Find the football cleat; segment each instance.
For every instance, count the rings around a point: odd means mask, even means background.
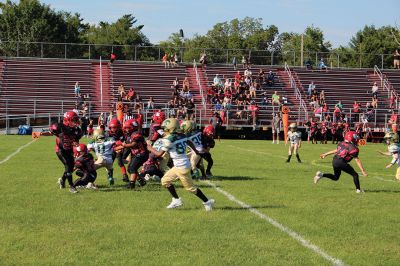
[[[213,208],[214,203],[215,205],[215,200],[213,199],[209,199],[208,201],[203,203],[204,206],[206,211],[211,211]]]
[[[86,185],[86,189],[97,189],[97,187],[94,183],[90,182]]]
[[[142,187],[146,185],[146,180],[145,180],[142,178],[138,178],[138,182],[141,187],[142,185]]]
[[[129,182],[129,179],[127,174],[124,174],[122,180],[124,182]]]
[[[78,193],[78,191],[74,186],[70,186],[69,188],[69,192],[74,193]]]
[[[315,176],[314,179],[314,184],[318,183],[319,180],[323,177],[323,173],[319,171],[317,171]]]
[[[62,178],[59,178],[57,184],[59,185],[60,189],[64,189],[65,187],[65,181],[62,180]]]
[[[364,190],[358,189],[356,189],[356,193],[361,194],[359,193],[364,193]]]
[[[109,183],[111,186],[114,185],[114,178],[110,176],[108,178]]]
[[[213,176],[211,172],[206,172],[207,179],[208,178],[212,178]]]
[[[172,198],[172,199],[171,203],[167,206],[167,209],[172,209],[177,208],[183,205],[183,203],[181,199],[182,198],[175,199],[177,198]]]
[[[126,187],[128,189],[135,189],[135,182],[133,181],[129,181],[129,182]]]

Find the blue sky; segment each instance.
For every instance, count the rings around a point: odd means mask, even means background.
[[[114,21],[124,14],[133,13],[139,23],[144,25],[143,31],[153,44],[166,39],[170,34],[182,28],[186,36],[191,37],[194,33],[204,34],[216,23],[230,20],[234,18],[243,18],[247,16],[263,18],[264,25],[276,24],[280,32],[302,32],[308,25],[313,25],[322,29],[325,34],[325,38],[331,42],[335,48],[340,45],[347,45],[352,35],[367,25],[374,25],[378,27],[386,25],[400,25],[400,2],[395,0],[349,0],[273,0],[243,0],[239,1],[233,0],[203,0],[199,1],[181,0],[145,0],[141,1],[105,0],[45,0],[41,2],[49,4],[57,10],[62,10],[80,13],[86,22],[95,23],[102,21]]]

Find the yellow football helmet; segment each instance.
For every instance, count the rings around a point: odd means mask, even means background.
[[[94,141],[99,142],[104,141],[105,137],[104,132],[103,134],[103,130],[99,129],[95,129],[97,130],[94,130],[93,135],[93,139]]]
[[[175,118],[169,118],[165,120],[164,120],[161,126],[163,129],[165,133],[170,134],[177,132],[179,129],[179,124],[177,119]]]
[[[289,125],[289,129],[297,129],[297,124],[296,123],[292,123]]]
[[[182,122],[180,126],[181,131],[186,134],[191,132],[195,129],[196,125],[195,127],[195,122],[191,120],[186,120]]]

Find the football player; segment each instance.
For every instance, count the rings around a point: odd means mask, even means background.
[[[395,164],[397,164],[396,176],[395,177],[397,181],[400,181],[400,168],[399,153],[400,149],[399,138],[398,134],[393,132],[387,131],[384,137],[384,138],[388,147],[388,152],[378,152],[383,155],[392,156],[392,158],[391,162],[387,165],[386,166],[387,169],[394,165]]]
[[[112,119],[109,124],[109,131],[108,133],[110,137],[112,137],[118,146],[121,145],[124,140],[124,135],[121,124],[118,119]],[[119,166],[123,175],[123,179],[121,179],[125,182],[129,182],[129,178],[128,177],[126,168],[124,164],[124,160],[128,157],[130,153],[130,149],[125,149],[118,152],[114,151],[113,156],[113,160],[117,159],[118,166]]]
[[[320,132],[321,140],[320,138],[320,143],[323,144],[327,144],[327,134],[328,130],[327,121],[326,123],[325,121],[321,123]]]
[[[165,113],[161,111],[157,111],[153,114],[152,118],[152,122],[154,122],[150,125],[149,134],[147,140],[149,140],[152,145],[157,139],[158,139],[161,137],[159,133],[157,132],[161,129],[161,125],[162,123],[165,119]]]
[[[128,148],[131,152],[132,157],[128,166],[128,171],[130,175],[130,179],[127,188],[134,189],[136,181],[137,179],[139,183],[142,186],[146,184],[144,179],[140,178],[138,180],[138,171],[141,166],[146,162],[149,156],[149,153],[145,139],[142,134],[139,130],[139,125],[136,120],[131,119],[124,122],[123,127],[124,132],[125,136],[125,142],[120,146],[123,148]]]
[[[312,143],[313,144],[317,144],[318,125],[317,122],[313,122],[315,121],[311,122],[310,131],[310,139]]]
[[[359,176],[358,174],[349,163],[353,158],[354,158],[359,168],[364,176],[368,176],[362,164],[360,159],[358,157],[359,153],[358,144],[359,136],[353,131],[348,131],[345,136],[343,142],[338,143],[337,149],[321,154],[320,157],[322,159],[329,155],[335,154],[333,158],[333,166],[334,174],[328,173],[317,172],[314,178],[315,185],[321,178],[328,178],[335,181],[339,180],[342,171],[352,176],[356,188],[356,192],[359,193],[363,192],[360,187]]]
[[[197,151],[198,152],[196,152],[190,148],[189,156],[190,160],[193,177],[197,178],[200,176],[200,172],[197,166],[201,159],[201,158],[200,154],[204,153],[204,151],[203,146],[201,141],[202,137],[202,135],[201,131],[196,131],[195,129],[195,125],[194,121],[188,120],[184,120],[181,124],[180,128],[182,133],[185,134],[188,139],[189,140],[193,143]]]
[[[211,169],[213,165],[213,159],[210,150],[215,147],[214,134],[215,130],[213,126],[211,125],[207,125],[203,130],[201,141],[202,141],[203,151],[205,151],[199,155],[207,162],[207,168],[205,174],[203,168],[199,168],[202,172],[202,177],[204,178],[208,177],[212,177]]]
[[[67,180],[69,185],[69,191],[72,193],[78,193],[73,183],[72,175],[74,167],[74,163],[73,146],[77,145],[79,141],[82,136],[82,132],[79,126],[80,121],[79,117],[74,111],[69,111],[64,114],[63,123],[55,123],[51,125],[50,130],[51,133],[56,136],[56,145],[55,150],[59,160],[63,163],[64,167],[64,172],[61,178],[58,179],[58,183],[61,189],[65,188],[65,180]]]
[[[295,153],[298,163],[301,163],[301,159],[300,159],[298,151],[301,147],[301,132],[299,131],[297,131],[297,124],[295,123],[291,123],[289,126],[289,131],[287,137],[287,141],[285,142],[290,142],[289,150],[288,153],[288,157],[286,161],[288,164],[290,161],[293,153],[294,155]]]
[[[178,195],[172,182],[179,179],[186,190],[193,193],[202,200],[206,211],[211,211],[215,201],[206,197],[201,190],[194,185],[191,176],[191,165],[188,157],[186,153],[187,146],[191,147],[193,151],[197,152],[196,148],[190,140],[188,140],[184,134],[178,133],[179,124],[176,118],[170,118],[163,121],[162,128],[167,136],[163,138],[162,146],[160,152],[150,146],[148,148],[152,153],[158,157],[162,156],[164,153],[168,152],[173,161],[174,166],[164,174],[161,180],[162,185],[167,188],[172,196],[172,201],[166,208],[171,209],[184,205],[181,199]]]
[[[332,123],[331,129],[330,130],[332,139],[332,143],[333,145],[336,141],[336,144],[338,144],[338,140],[336,132],[337,132],[337,128],[338,128],[336,123]]]
[[[74,147],[75,163],[75,167],[76,173],[80,178],[75,181],[74,186],[77,187],[85,187],[89,189],[97,189],[94,183],[97,177],[96,169],[94,163],[94,159],[92,155],[88,151],[88,147],[84,144],[80,144]]]
[[[103,130],[99,129],[95,129],[93,133],[93,138],[94,142],[90,143],[87,147],[89,150],[93,150],[96,154],[97,158],[94,165],[95,165],[96,170],[100,168],[105,167],[107,171],[109,184],[114,186],[113,169],[113,156],[115,141],[113,138],[106,138]]]

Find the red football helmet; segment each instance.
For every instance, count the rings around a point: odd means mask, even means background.
[[[155,123],[160,124],[160,126],[165,119],[165,113],[161,111],[157,111],[153,114],[152,119],[154,122]]]
[[[71,111],[69,111],[64,114],[63,123],[65,125],[69,127],[75,127],[79,125],[80,123],[79,117],[76,112]]]
[[[346,133],[344,137],[344,140],[347,142],[355,144],[358,144],[359,139],[360,139],[358,135],[355,131],[350,131],[346,132]]]
[[[115,132],[119,129],[121,128],[121,124],[118,119],[115,118],[111,120],[109,124],[109,129],[111,132]]]
[[[82,143],[78,145],[73,147],[73,152],[75,156],[75,157],[79,157],[79,156],[87,153],[88,151],[87,146],[84,144]]]
[[[203,134],[207,135],[208,136],[213,136],[214,134],[214,127],[211,125],[206,126],[203,130]]]
[[[130,119],[126,121],[123,124],[123,129],[125,133],[131,133],[136,130],[138,129],[138,124],[136,120],[134,119]]]

